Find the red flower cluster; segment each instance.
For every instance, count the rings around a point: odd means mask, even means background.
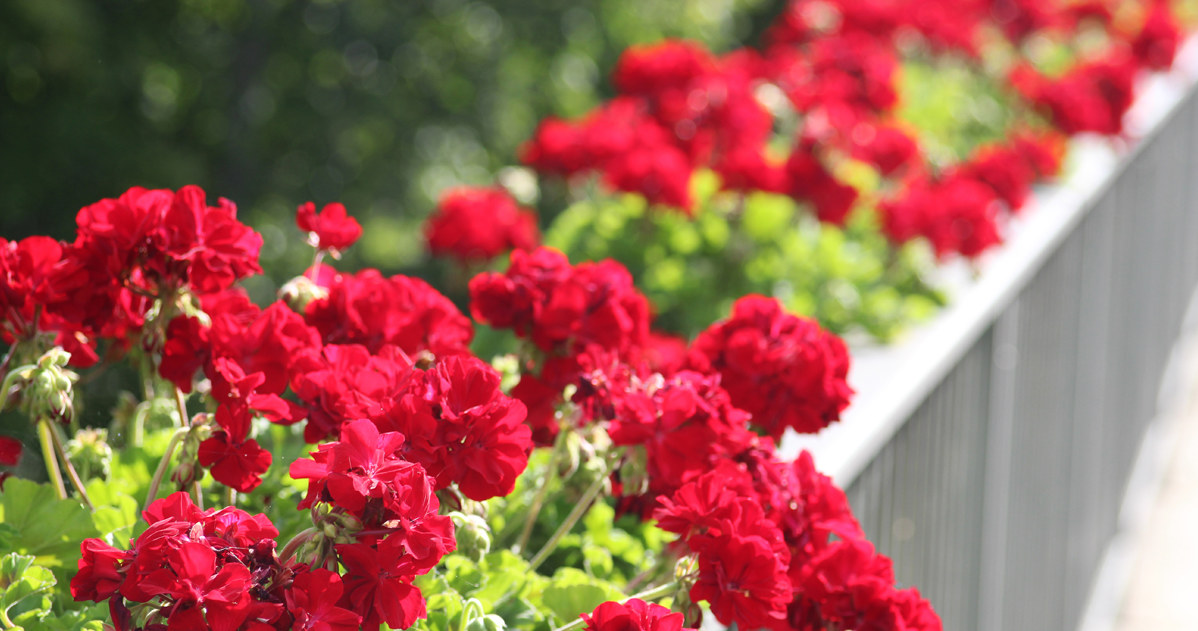
[[[215,480],[240,492],[249,492],[261,484],[261,475],[267,471],[272,460],[271,453],[261,448],[256,440],[250,437],[251,421],[256,414],[275,422],[292,422],[303,414],[294,411],[289,403],[275,394],[256,392],[266,381],[264,373],[258,372],[247,375],[240,365],[226,358],[219,358],[214,361],[214,373],[211,380],[212,396],[216,403],[215,421],[221,429],[200,444],[198,454],[199,463],[210,470]]]
[[[975,256],[1001,240],[997,217],[969,180],[985,184],[1015,212],[1024,203],[1033,177],[1054,175],[1060,163],[1050,163],[1032,173],[1021,172],[1011,151],[1028,131],[1016,128],[1008,148],[985,147],[945,177],[930,177],[915,139],[895,126],[900,51],[920,44],[932,53],[976,57],[991,32],[1003,32],[1016,47],[1036,34],[1057,39],[1072,37],[1086,21],[1106,30],[1112,42],[1102,58],[1085,60],[1059,78],[1049,79],[1025,64],[997,80],[1010,82],[1031,106],[1044,110],[1053,125],[1066,132],[1120,133],[1136,71],[1169,67],[1180,40],[1180,28],[1166,1],[1146,1],[1141,25],[1128,33],[1103,3],[1030,2],[1026,0],[964,0],[960,2],[928,2],[917,0],[793,0],[766,33],[763,50],[739,49],[719,57],[693,43],[676,41],[631,48],[619,60],[612,79],[618,95],[574,124],[547,118],[522,150],[521,160],[545,174],[567,175],[597,172],[611,189],[642,194],[649,202],[694,213],[688,182],[698,169],[713,169],[728,190],[783,193],[811,206],[819,220],[841,226],[858,200],[858,190],[837,179],[838,166],[848,155],[872,165],[885,178],[904,178],[882,189],[899,191],[881,201],[890,211],[888,236],[900,243],[916,237],[929,239],[940,256]],[[800,124],[787,157],[768,152],[777,123],[756,96],[764,86],[784,93]],[[928,192],[953,196],[948,212],[928,207]]]
[[[454,484],[467,497],[479,501],[510,493],[518,476],[525,470],[532,445],[524,404],[505,395],[499,389],[500,376],[486,363],[471,356],[453,356],[440,359],[427,370],[418,369],[400,349],[389,345],[373,356],[365,347],[354,345],[326,345],[321,352],[312,351],[297,359],[292,388],[309,409],[309,422],[304,436],[310,443],[345,431],[350,423],[367,418],[383,431],[401,433],[405,438],[401,456],[422,466],[436,480],[436,490]]]
[[[0,308],[4,309],[0,336],[7,342],[33,338],[39,331],[57,333],[56,342],[72,353],[72,362],[83,367],[97,361],[94,346],[96,338],[110,338],[123,345],[128,344],[132,333],[140,328],[155,297],[172,298],[180,291],[203,293],[222,291],[241,278],[261,271],[257,261],[262,237],[236,219],[236,206],[222,198],[217,207],[208,207],[204,192],[193,185],[176,191],[133,188],[117,199],[106,199],[86,207],[78,212],[76,239],[66,245],[45,237],[33,237],[17,242],[0,241]]]
[[[325,344],[362,344],[374,353],[385,345],[396,345],[408,354],[415,355],[427,352],[437,357],[465,353],[473,334],[471,323],[450,300],[424,281],[416,278],[398,275],[387,278],[375,269],[365,269],[353,275],[335,274],[325,298],[314,300],[306,306],[305,320],[318,330]]]
[[[823,330],[814,321],[787,314],[777,300],[760,296],[746,296],[735,302],[730,319],[715,324],[704,331],[692,342],[689,365],[700,372],[719,374],[733,405],[751,413],[753,425],[772,437],[779,438],[788,427],[804,433],[815,433],[837,419],[848,404],[852,391],[846,382],[849,363],[847,349],[840,338]]]
[[[291,477],[309,480],[308,493],[298,508],[310,508],[319,502],[331,506],[334,515],[352,516],[355,525],[344,534],[355,536],[355,542],[335,544],[332,554],[346,570],[343,580],[346,592],[340,596],[340,604],[362,614],[362,628],[377,631],[383,623],[404,630],[426,615],[424,599],[412,580],[434,567],[444,555],[456,549],[452,519],[438,514],[439,502],[434,493],[434,481],[419,464],[405,460],[400,454],[405,441],[403,435],[393,432],[380,434],[373,423],[363,419],[343,426],[339,441],[322,444],[311,460],[303,459],[291,463]]]
[[[672,494],[681,486],[715,467],[719,462],[731,459],[759,444],[759,438],[748,429],[749,414],[733,406],[726,391],[719,386],[719,377],[684,370],[668,376],[643,372],[637,374],[610,354],[589,353],[580,357],[581,376],[573,401],[583,409],[585,421],[607,422],[607,432],[616,446],[641,446],[645,452],[645,488],[624,488],[623,509],[646,515],[656,506],[655,497]]]
[[[4,436],[0,436],[0,466],[5,467],[17,467],[24,449],[21,442],[10,437]],[[12,475],[10,471],[0,471],[0,490],[3,490],[3,485],[5,480]]]
[[[891,240],[900,243],[919,237],[927,238],[940,258],[957,253],[975,257],[989,247],[1001,242],[997,224],[998,212],[998,199],[993,188],[977,180],[962,174],[951,174],[936,180],[917,178],[908,181],[902,197],[882,203],[879,207],[884,231]]]
[[[573,267],[562,252],[542,247],[532,252],[514,251],[511,256],[511,264],[505,274],[483,273],[470,281],[471,311],[477,320],[493,327],[511,329],[520,337],[530,339],[547,357],[539,373],[526,371],[513,393],[529,407],[529,419],[539,443],[552,439],[556,429],[552,420],[553,406],[560,401],[563,388],[576,380],[579,371],[577,357],[592,347],[615,353],[622,357],[633,357],[649,338],[649,302],[633,285],[631,276],[623,266],[610,260],[597,263],[585,262]]]
[[[698,557],[698,574],[689,593],[693,601],[706,601],[719,622],[747,628],[822,630],[828,628],[857,629],[897,629],[939,631],[941,621],[915,590],[896,590],[889,560],[873,552],[852,515],[843,493],[814,469],[808,452],[790,464],[776,460],[770,450],[754,449],[739,455],[740,467],[728,460],[678,489],[672,496],[659,498],[661,505],[655,515],[661,528],[679,535],[687,550]]]
[[[535,213],[519,207],[506,191],[496,188],[460,188],[449,191],[443,195],[434,213],[425,224],[425,232],[431,252],[435,255],[449,255],[463,264],[488,261],[509,250],[530,250],[536,247],[540,240]]]
[[[605,602],[597,606],[591,614],[582,614],[582,618],[586,621],[586,631],[684,631],[684,614],[673,612],[665,607],[633,598],[623,603]]]
[[[500,393],[500,376],[485,363],[475,357],[451,357],[439,362],[411,382],[411,387],[380,417],[379,426],[403,433],[407,439],[404,450],[405,457],[422,465],[436,480],[438,489],[453,483],[468,498],[479,501],[510,494],[519,475],[525,470],[532,447],[530,427],[524,423],[527,413],[524,404]]]
[[[1123,130],[1123,116],[1132,103],[1135,74],[1138,69],[1137,60],[1121,49],[1117,49],[1105,58],[1079,65],[1061,77],[1049,78],[1028,66],[1020,66],[1013,71],[1010,82],[1027,99],[1038,107],[1044,109],[1054,124],[1066,133],[1094,132],[1104,134],[1120,134]]]
[[[669,41],[662,44],[628,49],[619,60],[612,79],[620,95],[575,125],[555,119],[545,120],[522,152],[522,161],[544,172],[568,175],[597,170],[612,189],[643,194],[649,202],[692,212],[693,201],[688,187],[693,172],[700,167],[728,168],[742,177],[752,172],[742,165],[755,157],[763,164],[762,151],[772,129],[772,117],[753,96],[752,60],[736,53],[719,59],[692,42]]]
[[[235,362],[247,373],[262,373],[264,380],[259,391],[279,395],[286,389],[292,360],[306,349],[319,348],[320,335],[282,302],[276,302],[261,310],[240,289],[201,296],[201,304],[211,323],[207,326],[197,318],[184,316],[175,317],[168,325],[159,372],[186,393],[192,390],[195,372],[202,368],[209,380],[216,376],[215,360],[225,358]]]
[[[142,514],[149,527],[124,551],[94,538],[81,543],[82,557],[69,589],[76,601],[108,601],[114,626],[118,631],[182,629],[223,631],[246,630],[324,629],[346,631],[359,628],[360,616],[338,605],[341,588],[340,576],[325,569],[310,570],[304,565],[285,565],[275,554],[277,530],[264,515],[253,516],[234,508],[199,510],[186,494],[181,492],[153,502]]]

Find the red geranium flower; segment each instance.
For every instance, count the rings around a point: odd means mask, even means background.
[[[539,241],[536,215],[530,210],[520,208],[506,191],[496,188],[458,188],[443,195],[434,213],[426,222],[425,231],[431,252],[435,255],[449,255],[464,263],[488,261],[508,250],[532,250]]]
[[[344,205],[336,202],[325,205],[318,215],[313,202],[307,202],[297,207],[296,222],[299,229],[308,233],[309,243],[318,249],[336,253],[353,245],[361,235],[362,229],[357,220],[349,216]]]
[[[608,601],[597,606],[592,613],[580,615],[586,622],[586,631],[683,631],[684,617],[682,613],[674,612],[663,606],[633,598],[623,603]]]

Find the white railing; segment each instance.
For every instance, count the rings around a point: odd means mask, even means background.
[[[891,347],[854,349],[850,379],[859,394],[841,422],[815,437],[790,436],[782,442],[785,456],[810,448],[818,465],[844,487],[869,537],[894,559],[900,583],[918,586],[936,607],[949,631],[1062,631],[1093,620],[1095,579],[1119,530],[1120,514],[1135,462],[1151,426],[1170,349],[1182,331],[1184,313],[1198,282],[1198,37],[1184,46],[1174,72],[1145,80],[1128,118],[1129,142],[1084,138],[1074,141],[1063,182],[1037,189],[1032,203],[1011,228],[1007,245],[982,261],[976,274],[963,267],[945,270],[953,305]]]

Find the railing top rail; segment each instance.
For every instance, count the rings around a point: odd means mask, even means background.
[[[888,346],[856,346],[852,348],[853,364],[849,378],[858,395],[841,420],[814,436],[790,433],[781,440],[780,453],[790,459],[806,448],[814,454],[819,467],[843,487],[850,485],[954,366],[998,318],[1137,153],[1144,140],[1159,131],[1161,125],[1198,84],[1198,34],[1184,42],[1172,71],[1145,78],[1138,86],[1136,101],[1124,122],[1132,144],[1116,150],[1116,143],[1093,135],[1072,139],[1068,175],[1058,183],[1037,187],[1025,211],[1008,226],[1006,245],[981,259],[976,272],[960,261],[939,271],[953,301],[928,322],[915,327],[896,343]]]

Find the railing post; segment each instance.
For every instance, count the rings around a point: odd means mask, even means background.
[[[982,536],[977,630],[982,631],[1003,631],[1005,572],[1007,556],[1007,534],[1011,472],[1012,435],[1014,424],[1015,375],[1018,362],[1019,312],[1019,300],[1014,300],[994,323],[992,337],[992,365],[986,426],[986,455],[984,485]]]

